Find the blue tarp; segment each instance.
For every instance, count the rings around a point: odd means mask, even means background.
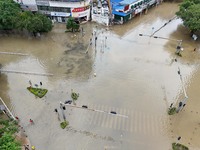
[[[138,1],[140,0],[124,0],[120,2],[118,2],[122,5],[128,5]]]
[[[110,2],[114,4],[118,4],[122,1],[124,0],[110,0]]]
[[[124,17],[130,14],[131,13],[127,13],[121,12],[116,11],[116,9],[120,10],[124,10],[124,7],[127,5],[135,2],[139,0],[111,0],[112,10],[112,14],[118,15]],[[128,4],[125,4],[126,3],[128,2]],[[124,4],[122,4],[123,2]]]

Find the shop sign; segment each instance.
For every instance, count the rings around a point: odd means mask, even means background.
[[[89,10],[86,10],[86,11],[78,13],[72,13],[72,17],[84,17],[89,15]]]
[[[88,7],[90,6],[85,6],[87,7],[81,7],[72,9],[72,12],[82,12],[90,8]]]
[[[70,13],[60,12],[51,12],[51,16],[58,16],[63,17],[67,17],[71,15]]]

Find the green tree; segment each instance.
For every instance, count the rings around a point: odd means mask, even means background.
[[[28,11],[23,12],[20,7],[21,6],[12,0],[0,0],[0,30],[7,30],[18,29],[23,30],[23,29],[27,30],[32,33],[42,32],[46,32],[51,31],[52,27],[53,27],[52,24],[51,20],[49,19],[44,15],[38,13],[34,14],[32,12]]]
[[[70,17],[71,18],[68,18],[66,26],[66,29],[70,30],[71,32],[78,31],[80,27],[79,23],[76,22],[74,18]]]
[[[18,131],[17,122],[12,120],[13,121],[0,119],[0,150],[21,150],[21,144],[15,140],[14,136],[13,135]]]
[[[25,29],[32,33],[38,33],[51,31],[52,27],[53,27],[52,24],[51,20],[49,19],[45,16],[41,14],[35,13],[37,14],[33,14],[33,13],[29,11],[25,11],[20,14],[20,21],[18,23],[18,27],[21,29]]]
[[[18,14],[19,14],[21,10],[19,4],[16,3],[12,0],[0,0],[0,30],[9,30],[16,29],[16,23],[18,20]]]
[[[191,30],[191,32],[199,31],[200,29],[200,0],[184,0],[182,4],[181,3],[179,11],[176,14],[183,20],[183,24]]]
[[[15,141],[15,138],[9,133],[4,133],[2,137],[0,139],[0,149],[3,150],[21,150],[21,144],[19,142]]]
[[[40,30],[37,31],[42,32],[48,32],[52,30],[53,24],[52,26],[52,21],[44,15],[38,13],[34,15],[36,15],[36,17],[38,17],[42,22],[42,27],[38,29]]]

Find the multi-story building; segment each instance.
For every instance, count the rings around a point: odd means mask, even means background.
[[[19,3],[24,10],[37,11],[48,16],[50,18],[55,22],[66,22],[67,18],[71,16],[78,19],[80,22],[87,21],[90,19],[90,0],[13,0]]]
[[[155,5],[156,5],[163,1],[161,0],[111,0],[112,8],[113,20],[118,24],[122,24],[133,18],[138,14],[140,14],[145,11],[147,12],[148,9]]]
[[[90,18],[90,0],[36,0],[36,2],[38,9],[39,12],[48,16],[53,20],[56,22],[66,22],[67,18],[71,16],[78,19],[80,21],[88,21]]]
[[[20,4],[22,9],[29,11],[35,12],[39,10],[37,8],[36,1],[34,0],[13,0],[16,2]]]

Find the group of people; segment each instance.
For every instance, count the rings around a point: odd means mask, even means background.
[[[29,82],[29,83],[32,88],[32,83],[30,79]],[[42,86],[42,82],[40,80],[40,86]],[[36,87],[38,87],[38,84],[35,84]]]

